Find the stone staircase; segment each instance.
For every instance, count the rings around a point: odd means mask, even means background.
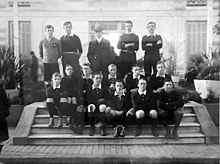
[[[178,131],[179,133],[180,139],[176,141],[172,139],[164,139],[165,131],[163,125],[158,125],[157,130],[160,135],[157,138],[151,135],[150,125],[144,125],[142,135],[134,138],[134,134],[136,130],[136,125],[130,125],[126,130],[126,136],[123,138],[113,138],[113,134],[114,132],[112,126],[107,126],[106,128],[107,136],[101,136],[99,128],[97,124],[96,130],[96,134],[93,136],[89,136],[89,125],[86,125],[84,129],[84,134],[82,135],[75,134],[69,127],[65,125],[66,117],[64,117],[64,125],[61,129],[56,126],[58,118],[59,117],[55,117],[55,126],[51,128],[47,127],[49,120],[49,115],[44,103],[36,103],[32,105],[26,107],[23,112],[22,116],[16,129],[15,135],[13,139],[13,145],[63,145],[88,144],[152,144],[199,144],[211,143],[216,141],[217,131],[213,125],[214,125],[209,115],[207,116],[207,109],[203,110],[203,105],[191,102],[184,105],[184,115],[182,120]],[[173,126],[174,125],[170,125],[172,130]],[[205,110],[206,112],[200,112]]]
[[[114,144],[118,143],[123,144],[164,144],[168,143],[172,144],[191,143],[205,143],[205,135],[201,133],[201,128],[200,124],[197,119],[197,117],[190,106],[189,107],[185,106],[184,109],[184,115],[181,123],[179,129],[179,133],[180,139],[177,141],[170,139],[165,139],[164,137],[165,131],[162,125],[158,125],[157,129],[160,136],[158,137],[153,137],[150,132],[151,132],[149,125],[143,125],[143,131],[142,135],[138,137],[134,137],[135,129],[136,131],[136,126],[134,125],[129,126],[126,130],[126,134],[125,138],[113,138],[113,134],[114,132],[111,126],[106,127],[107,136],[101,136],[99,132],[99,127],[96,128],[96,134],[93,136],[89,136],[89,125],[86,125],[84,129],[84,134],[80,135],[76,134],[65,125],[66,117],[64,117],[64,126],[61,128],[56,127],[57,122],[58,118],[55,116],[55,127],[50,128],[46,127],[49,121],[49,117],[47,109],[44,107],[37,108],[36,114],[35,114],[30,131],[28,138],[28,144],[33,145],[56,145],[87,144],[103,143]],[[171,127],[172,130],[172,124]]]

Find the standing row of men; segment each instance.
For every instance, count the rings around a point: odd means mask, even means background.
[[[129,72],[131,71],[131,67],[136,63],[136,53],[139,48],[139,39],[137,35],[132,32],[133,25],[132,21],[125,21],[125,33],[121,35],[118,42],[117,47],[120,51],[118,55],[115,53],[113,48],[108,40],[102,37],[103,32],[103,28],[100,26],[95,27],[94,30],[96,39],[89,42],[87,57],[90,63],[93,72],[97,72],[101,71],[104,77],[108,74],[108,64],[114,63],[117,65],[119,77],[122,78]],[[62,62],[63,71],[60,72],[65,72],[64,69],[65,65],[68,64],[72,65],[75,73],[80,77],[80,71],[79,58],[83,52],[81,43],[80,38],[76,35],[72,33],[72,23],[69,21],[65,21],[63,27],[66,33],[59,40],[53,37],[54,27],[51,25],[47,25],[45,28],[46,33],[46,37],[41,41],[39,46],[40,52],[40,56],[43,60],[44,68],[44,76],[46,84],[50,84],[51,75],[55,72],[59,72],[58,60],[60,63]],[[142,48],[145,52],[144,59],[144,64],[145,76],[149,77],[152,73],[152,68],[155,74],[156,71],[156,63],[161,59],[160,55],[159,50],[162,46],[162,40],[161,36],[155,34],[156,24],[155,22],[149,22],[147,25],[148,35],[143,36],[142,41]]]

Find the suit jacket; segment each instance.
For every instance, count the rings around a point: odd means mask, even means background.
[[[93,72],[104,71],[104,72],[108,72],[108,70],[107,68],[109,64],[111,64],[115,55],[113,52],[112,48],[109,41],[103,38],[102,39],[100,45],[97,41],[97,40],[90,41],[89,45],[88,50],[87,56],[92,68]]]

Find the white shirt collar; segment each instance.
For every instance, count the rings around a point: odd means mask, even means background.
[[[114,94],[114,96],[123,96],[121,95],[125,96],[125,92],[123,90],[120,95],[119,95],[117,91],[115,91]]]
[[[97,87],[96,88],[93,84],[92,86],[92,89],[98,88],[101,89],[101,84]]]
[[[99,38],[96,37],[97,42],[100,44],[102,40],[103,37]]]
[[[148,33],[148,36],[154,36],[155,38],[156,34],[151,35],[151,34]]]
[[[134,80],[135,78],[140,79],[140,75],[137,77],[136,77],[133,75],[132,75]]]
[[[129,32],[125,32],[125,34],[131,34],[132,32],[133,31]]]
[[[88,78],[87,77],[83,75],[83,77],[81,78],[85,79],[92,79],[92,75],[88,76],[90,77]]]
[[[165,79],[165,74],[163,75],[162,76],[157,73],[156,76],[157,77],[164,77]]]
[[[143,92],[142,93],[139,89],[138,92],[141,96],[142,94],[146,95],[147,94],[147,90],[146,90]]]
[[[53,89],[60,88],[61,88],[61,85],[57,86],[53,85]]]
[[[108,79],[113,78],[115,78],[116,80],[117,75],[113,76],[113,77],[109,75],[111,74],[108,74]]]

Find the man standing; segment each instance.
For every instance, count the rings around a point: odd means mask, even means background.
[[[114,56],[114,54],[109,41],[103,38],[102,36],[103,32],[102,33],[103,28],[100,26],[98,26],[94,28],[96,39],[92,41],[91,40],[89,44],[87,56],[90,63],[91,63],[91,67],[93,72],[99,72],[101,71],[104,77],[108,75],[108,65],[112,63]]]
[[[157,35],[155,34],[156,24],[155,22],[150,22],[147,24],[148,34],[148,35],[143,36],[142,41],[142,48],[145,52],[144,60],[144,64],[145,76],[147,77],[151,76],[152,69],[153,67],[153,73],[156,73],[156,64],[161,58],[159,51],[160,48],[162,48],[162,39],[160,35]]]
[[[118,71],[120,78],[124,78],[125,74],[126,74],[129,72],[131,72],[132,64],[133,66],[136,62],[136,51],[138,51],[139,47],[139,40],[138,36],[133,33],[132,32],[133,25],[132,21],[128,20],[125,24],[125,34],[121,35],[118,42],[117,46],[121,51],[120,53],[118,65],[117,64]]]
[[[72,24],[70,21],[66,21],[65,23],[64,21],[63,27],[65,31],[65,35],[63,35],[60,39],[62,45],[62,49],[63,53],[62,52],[62,57],[63,69],[68,64],[72,66],[73,68],[74,73],[78,79],[81,75],[80,71],[79,58],[80,58],[83,51],[82,52],[82,47],[80,39],[77,35],[73,34],[71,36],[72,28]]]
[[[44,70],[44,78],[45,84],[46,86],[50,85],[52,74],[59,71],[58,63],[58,59],[61,55],[62,51],[61,48],[61,44],[59,40],[54,37],[53,38],[54,28],[52,25],[48,25],[45,27],[46,37],[40,41],[39,48],[40,56],[43,60]]]

